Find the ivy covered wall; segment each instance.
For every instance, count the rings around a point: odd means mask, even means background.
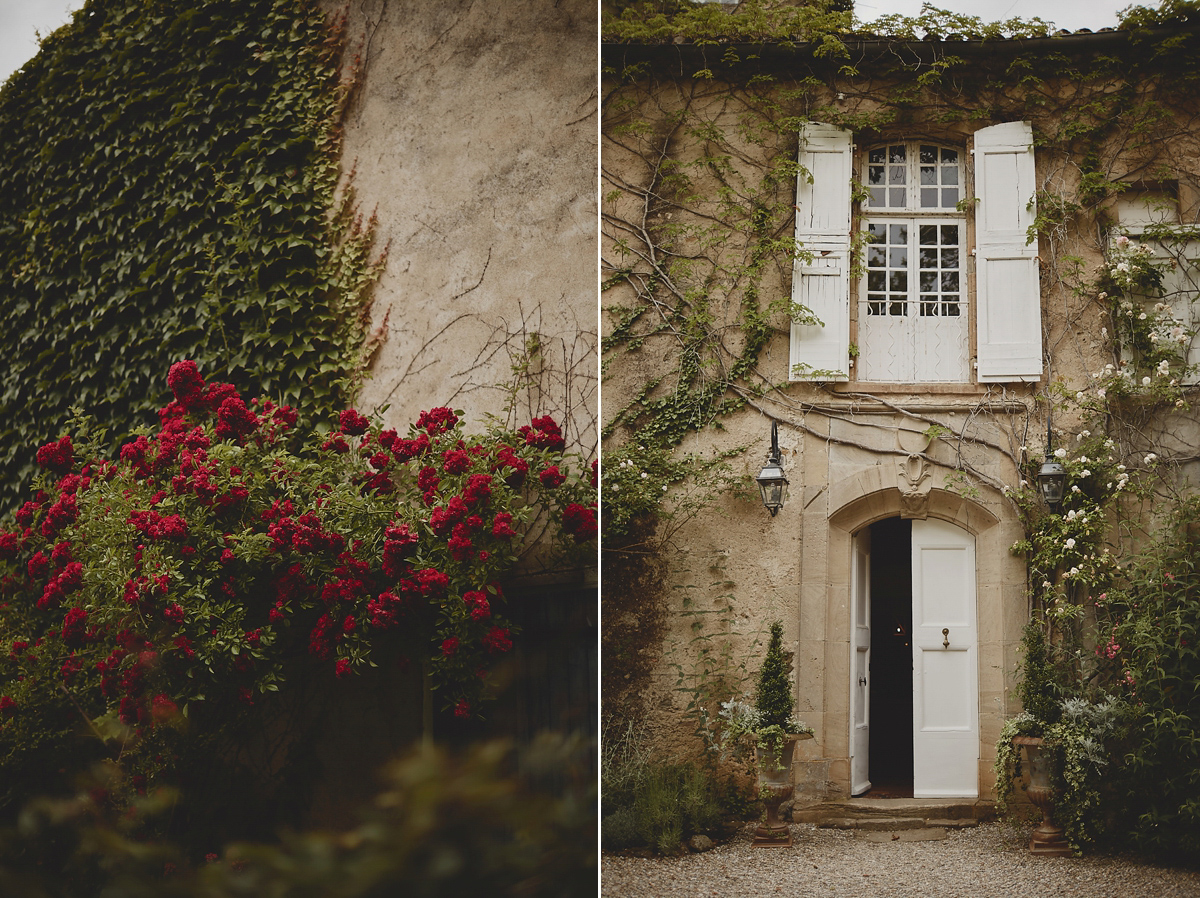
[[[10,505],[31,470],[35,446],[60,433],[73,406],[95,415],[116,443],[164,403],[165,372],[173,360],[193,358],[206,377],[231,381],[247,394],[269,396],[320,417],[347,403],[359,359],[365,291],[373,277],[369,234],[337,200],[339,113],[346,94],[338,72],[340,37],[313,2],[286,0],[199,0],[186,4],[132,0],[91,0],[0,90],[0,356],[0,505]]]

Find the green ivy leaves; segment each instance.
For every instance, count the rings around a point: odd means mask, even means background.
[[[371,235],[334,196],[339,175],[337,118],[342,97],[336,58],[338,42],[315,3],[274,0],[199,0],[184,7],[131,0],[94,0],[44,43],[41,52],[0,90],[0,305],[0,349],[7,363],[0,375],[0,506],[10,505],[33,468],[29,447],[57,435],[72,405],[86,406],[117,440],[145,422],[163,399],[159,386],[170,361],[188,356],[213,375],[320,415],[347,403],[362,335],[360,313],[377,265],[370,260]]]

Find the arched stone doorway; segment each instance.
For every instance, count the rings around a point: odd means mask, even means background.
[[[864,672],[860,669],[855,635],[856,570],[863,562],[856,537],[877,522],[892,519],[930,520],[948,523],[973,541],[974,603],[976,632],[972,646],[973,749],[974,781],[980,796],[992,791],[991,767],[995,741],[1007,711],[1006,674],[1015,658],[1015,647],[1026,615],[1024,565],[1007,550],[1022,534],[1015,516],[1005,515],[999,496],[979,501],[945,489],[937,476],[917,507],[897,486],[887,485],[880,466],[833,484],[820,496],[809,500],[803,520],[803,546],[797,674],[801,714],[817,727],[817,738],[806,744],[796,770],[800,797],[845,796],[853,792],[852,773],[855,704],[853,692]]]

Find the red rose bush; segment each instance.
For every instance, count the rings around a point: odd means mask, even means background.
[[[172,743],[195,735],[191,719],[220,720],[223,709],[246,709],[265,693],[285,689],[291,666],[315,663],[337,681],[387,655],[426,672],[443,705],[459,717],[475,716],[486,695],[489,670],[514,646],[499,580],[549,535],[555,552],[593,554],[596,530],[594,472],[565,452],[561,429],[547,416],[513,432],[496,427],[479,437],[464,433],[459,414],[445,407],[424,411],[403,437],[351,409],[341,413],[334,428],[303,440],[294,409],[264,400],[245,400],[228,384],[205,382],[193,362],[172,365],[167,380],[175,398],[160,412],[160,426],[123,444],[115,459],[100,459],[84,424],[39,449],[36,493],[0,533],[0,766],[10,778],[25,775],[29,765],[61,770],[78,740],[120,738],[122,759],[137,776],[153,778],[170,769]]]

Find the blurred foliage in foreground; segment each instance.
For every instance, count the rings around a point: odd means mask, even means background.
[[[481,744],[456,757],[429,747],[394,762],[382,772],[383,788],[358,827],[346,832],[284,833],[277,845],[230,845],[221,857],[188,858],[178,847],[138,837],[146,820],[170,812],[177,797],[167,790],[151,793],[119,820],[106,820],[89,793],[104,784],[104,767],[70,799],[38,800],[28,805],[16,828],[0,833],[0,894],[36,898],[235,898],[351,898],[487,894],[493,896],[594,896],[597,888],[596,819],[596,781],[588,746],[581,738],[545,735],[519,751],[506,741]]]

